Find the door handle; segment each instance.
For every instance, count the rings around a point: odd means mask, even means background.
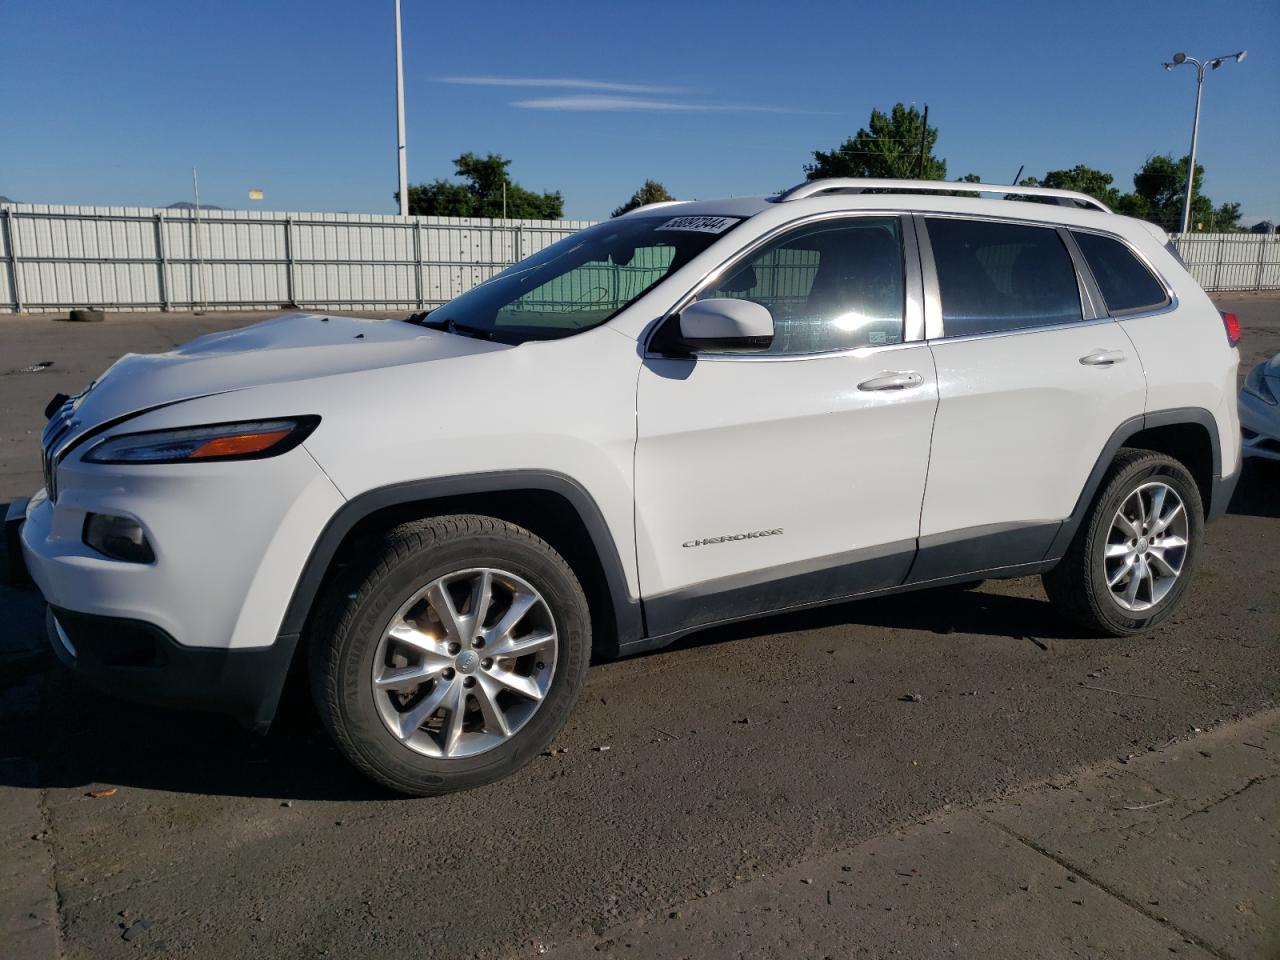
[[[1109,366],[1123,361],[1127,358],[1122,350],[1098,350],[1079,358],[1079,362],[1084,365],[1097,366]]]
[[[907,389],[919,386],[923,383],[923,378],[919,373],[912,371],[895,371],[883,373],[858,384],[858,389],[862,391],[876,391],[899,390]]]

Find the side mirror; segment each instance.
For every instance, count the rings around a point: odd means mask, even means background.
[[[681,347],[688,351],[730,352],[744,352],[765,350],[771,345],[774,335],[774,323],[770,311],[761,304],[741,299],[709,299],[689,304],[678,316],[678,336],[669,338],[677,342],[671,345]]]

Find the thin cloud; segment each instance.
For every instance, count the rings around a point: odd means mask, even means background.
[[[587,95],[551,97],[516,101],[510,105],[524,109],[574,111],[653,111],[676,112],[749,112],[783,114],[809,113],[814,112],[774,106],[749,104],[715,104],[649,99],[634,97],[585,94]]]
[[[647,94],[677,94],[686,92],[683,88],[646,84],[640,84],[578,78],[544,78],[480,75],[476,76],[450,76],[438,78],[439,82],[458,85],[572,89],[606,91],[616,93]]]

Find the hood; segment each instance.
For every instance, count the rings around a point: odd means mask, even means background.
[[[74,401],[74,419],[82,428],[173,402],[273,383],[281,383],[508,349],[507,345],[443,333],[404,322],[298,313],[285,315],[236,330],[199,337],[167,353],[124,355]]]

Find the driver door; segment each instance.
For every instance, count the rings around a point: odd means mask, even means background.
[[[914,556],[938,390],[931,353],[924,342],[918,257],[911,218],[871,215],[817,220],[786,230],[722,270],[695,298],[730,297],[751,300],[770,308],[776,331],[770,348],[756,353],[700,353],[689,359],[646,355],[638,384],[638,438],[635,461],[636,519],[640,583],[649,630],[656,636],[762,612],[829,600],[902,583]]]

